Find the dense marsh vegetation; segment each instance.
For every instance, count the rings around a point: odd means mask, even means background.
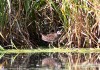
[[[59,31],[61,31],[61,33],[57,39],[57,41],[52,44],[52,46],[57,48],[53,49],[53,52],[55,51],[56,52],[61,51],[61,54],[60,52],[58,53],[52,53],[52,57],[53,55],[57,56],[53,58],[57,58],[63,63],[64,63],[62,60],[66,59],[68,69],[71,70],[82,70],[81,68],[76,66],[75,68],[71,67],[73,64],[78,65],[82,64],[83,66],[87,64],[88,65],[93,63],[95,64],[99,64],[100,62],[100,55],[98,51],[100,47],[100,0],[0,0],[0,51],[2,54],[1,53],[0,58],[3,57],[2,59],[7,60],[9,59],[7,58],[2,56],[8,51],[8,53],[15,52],[19,52],[18,49],[24,49],[24,51],[27,50],[26,52],[33,51],[33,49],[37,49],[37,51],[40,51],[40,48],[46,48],[45,52],[47,51],[50,52],[46,49],[51,49],[51,53],[52,51],[51,47],[49,47],[47,46],[51,43],[43,41],[42,37],[41,39],[41,34],[47,35],[47,34]],[[11,56],[11,62],[7,62],[12,65],[8,67],[14,66],[12,63],[16,65],[16,63],[18,64],[17,68],[19,66],[21,62],[18,62],[20,58],[21,59],[27,61],[27,63],[32,63],[31,62],[32,60],[34,64],[39,63],[40,63],[43,58],[47,57],[51,57],[49,55],[45,54],[45,56],[41,54],[31,56],[29,53],[27,56],[27,60],[23,55],[19,56],[19,54],[16,55],[12,54],[10,55],[14,57],[12,58]],[[67,48],[72,48],[72,51],[76,51],[73,53],[64,53],[65,50],[60,50]],[[87,48],[91,51],[92,50],[88,48],[96,48],[97,52],[98,53],[94,53],[86,52]],[[81,52],[79,48],[86,48],[86,50],[81,50]],[[94,70],[99,70],[100,68],[99,66],[98,68],[94,68]],[[87,68],[86,70],[92,70],[91,68]],[[28,67],[26,66],[30,64],[26,64],[25,67]],[[6,51],[5,49],[11,49]],[[59,50],[54,50],[58,48]],[[71,51],[67,49],[66,51]],[[40,62],[37,62],[37,60],[39,60]],[[79,53],[75,52],[78,51],[79,51]],[[77,48],[76,50],[73,48]],[[13,61],[16,60],[16,62]],[[34,65],[33,65],[34,67],[36,66]],[[15,50],[10,50],[13,49]],[[19,51],[22,52],[23,52],[23,51]],[[38,57],[38,59],[37,58],[35,57]],[[1,66],[3,65],[2,63]]]
[[[17,46],[27,46],[25,47],[16,47],[19,48],[37,48],[40,46],[42,46],[48,43],[46,43],[41,40],[41,36],[40,33],[46,34],[60,30],[62,31],[62,33],[58,40],[59,40],[58,43],[66,47],[66,48],[70,47],[87,48],[99,48],[100,44],[100,3],[99,5],[100,1],[99,0],[93,1],[95,0],[70,0],[72,1],[68,0],[32,0],[0,0],[0,43],[3,47],[8,48],[13,48],[9,45],[13,44],[10,42],[12,42]]]

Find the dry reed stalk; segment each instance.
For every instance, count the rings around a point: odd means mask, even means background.
[[[83,12],[79,10],[79,13],[75,15],[76,20],[75,23],[76,21],[75,26],[75,35],[77,39],[78,43],[78,48],[81,48],[83,46],[82,43],[82,36],[81,32],[83,31],[84,20],[81,12]]]

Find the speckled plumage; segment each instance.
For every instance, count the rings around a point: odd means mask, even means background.
[[[42,34],[41,33],[42,39],[43,41],[50,42],[55,42],[57,39],[59,34],[62,34],[59,32],[55,33],[51,33],[46,35]]]

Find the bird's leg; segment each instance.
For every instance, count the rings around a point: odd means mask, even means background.
[[[52,41],[51,43],[50,41],[49,48],[53,48],[51,47],[55,48]]]
[[[60,42],[58,40],[57,45],[58,49],[60,46]]]
[[[51,43],[49,43],[49,48],[51,48]]]
[[[55,48],[53,44],[53,42],[51,42],[51,46],[54,48]]]

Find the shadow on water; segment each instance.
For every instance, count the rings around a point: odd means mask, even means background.
[[[33,54],[6,54],[2,56],[4,57],[1,57],[0,62],[0,70],[100,70],[100,54],[98,53],[88,53],[90,54],[86,53],[85,54],[81,53],[35,53]]]

